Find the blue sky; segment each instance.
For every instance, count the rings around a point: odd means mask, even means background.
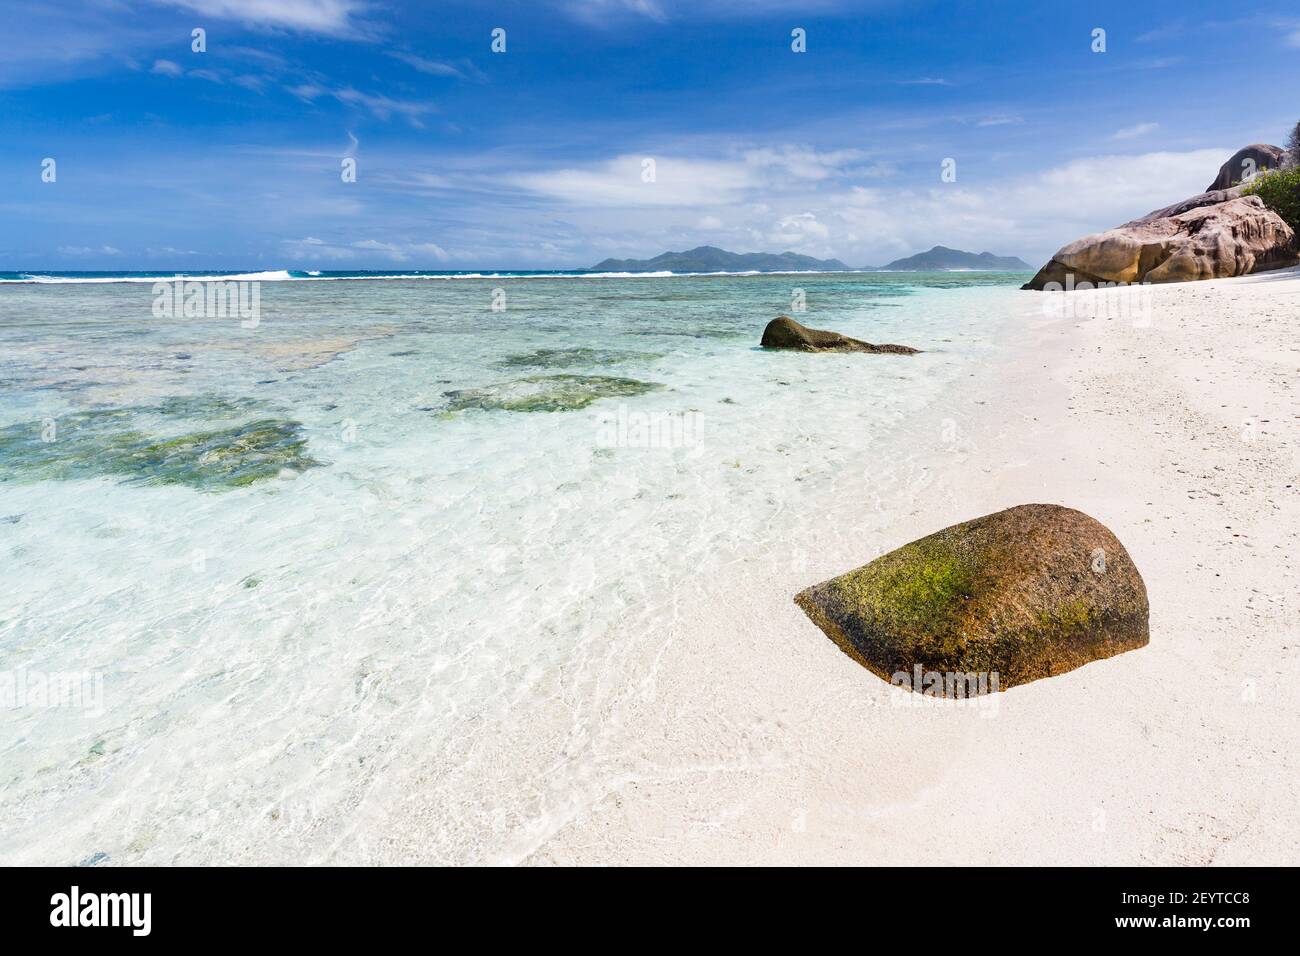
[[[572,267],[708,243],[740,251],[796,251],[870,265],[940,244],[1042,260],[1063,243],[1202,190],[1232,150],[1251,141],[1280,142],[1300,114],[1294,80],[1300,60],[1300,16],[1214,2],[1154,3],[838,2],[831,0],[557,0],[409,4],[376,0],[0,1],[7,26],[0,47],[0,270]],[[207,52],[191,51],[192,29],[206,29]],[[806,30],[807,53],[791,51],[792,29]],[[41,182],[43,159],[56,160],[57,181]],[[506,52],[492,53],[492,30],[506,30]],[[956,160],[956,182],[941,182],[941,162]],[[345,158],[356,159],[357,182],[341,181]],[[1106,30],[1106,52],[1092,52],[1092,30]],[[654,159],[654,182],[643,181],[644,160]]]

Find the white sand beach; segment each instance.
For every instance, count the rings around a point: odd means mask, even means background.
[[[884,536],[854,538],[862,501],[844,501],[841,513],[807,514],[809,529],[824,529],[825,545],[803,563],[746,568],[710,607],[682,608],[652,660],[626,662],[639,681],[585,733],[600,738],[589,753],[622,755],[621,774],[594,758],[591,791],[519,846],[519,860],[534,864],[782,863],[819,864],[1290,864],[1300,835],[1300,760],[1293,745],[1300,734],[1299,466],[1300,272],[1290,270],[1242,278],[1151,287],[1150,326],[1115,317],[1085,317],[1102,293],[1068,292],[1081,318],[1044,318],[1042,295],[1025,292],[1024,342],[1014,363],[973,382],[966,405],[951,412],[960,429],[949,464],[932,476],[923,507],[892,515]],[[980,701],[931,703],[885,684],[841,653],[790,600],[795,592],[949,524],[1025,502],[1056,502],[1083,510],[1116,532],[1144,576],[1151,607],[1149,646]]]
[[[115,287],[7,293],[37,316],[72,297],[77,315],[107,315],[97,335],[22,338],[38,398],[48,382],[130,391],[131,407],[66,418],[83,473],[49,478],[43,443],[15,444],[4,510],[20,610],[9,623],[24,668],[103,674],[102,708],[10,708],[1,850],[16,862],[137,864],[996,863],[1289,863],[1297,842],[1297,460],[1300,272],[1144,288],[1133,303],[1111,292],[1036,293],[951,278],[808,277],[818,326],[925,349],[916,356],[777,353],[757,348],[757,332],[788,278],[660,279],[573,296],[571,279],[527,281],[535,319],[503,315],[498,341],[452,283],[311,283],[275,287],[255,352],[210,348],[217,330],[180,326],[167,343],[119,345],[116,316],[149,301]],[[1112,529],[1143,575],[1150,602],[1149,646],[972,701],[937,701],[887,685],[840,651],[792,601],[796,593],[951,524],[1031,501],[1073,506]],[[666,387],[603,404],[612,410],[701,410],[700,440],[691,448],[603,447],[597,411],[555,414],[486,407],[449,414],[446,392],[484,402],[519,396],[481,385],[538,372],[509,362],[571,361],[613,355],[617,370]],[[174,485],[122,481],[94,470],[115,463],[118,436],[224,428],[254,415],[275,415],[262,430],[288,456],[300,426],[313,460],[294,478],[199,493],[213,479],[180,460]],[[324,290],[372,318],[389,337],[331,324],[319,302]],[[417,299],[439,324],[392,333],[392,318]],[[10,441],[42,414],[15,408]],[[358,343],[320,365],[318,342],[346,343]],[[639,296],[670,326],[647,329]],[[125,358],[92,362],[95,347]]]

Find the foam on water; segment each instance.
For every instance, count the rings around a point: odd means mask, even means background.
[[[867,340],[922,347],[920,356],[772,354],[755,347],[765,321],[791,307],[790,276],[607,279],[581,284],[541,277],[510,290],[505,312],[492,312],[493,282],[282,282],[262,289],[262,322],[154,318],[148,289],[128,284],[12,284],[0,290],[0,569],[6,585],[0,632],[5,674],[91,673],[102,678],[102,709],[26,706],[0,708],[0,856],[14,863],[354,862],[405,857],[392,832],[394,809],[417,794],[422,808],[419,858],[453,862],[515,860],[570,812],[610,763],[610,708],[638,655],[658,648],[675,606],[712,599],[750,560],[798,557],[817,502],[857,495],[864,515],[913,493],[968,380],[999,347],[1014,279],[985,276],[800,275],[810,311],[799,319]],[[610,422],[690,416],[697,427],[673,448],[629,439]],[[159,456],[138,452],[180,436],[166,482],[149,479]],[[51,422],[59,455],[33,444]],[[275,455],[302,460],[279,469]]]

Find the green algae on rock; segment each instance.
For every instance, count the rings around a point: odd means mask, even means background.
[[[0,428],[0,481],[74,480],[114,475],[129,483],[185,485],[203,490],[217,490],[242,486],[279,475],[285,470],[296,472],[322,464],[306,454],[301,422],[279,419],[262,419],[224,428],[169,435],[149,434],[138,425],[141,414],[167,414],[164,406],[92,410],[64,415],[46,422],[21,423]]]
[[[558,374],[542,376],[532,376],[479,388],[463,389],[444,392],[444,396],[449,399],[448,411],[458,411],[472,409],[529,412],[567,411],[581,409],[602,398],[634,396],[662,388],[662,384],[621,377]]]
[[[502,367],[525,367],[558,368],[578,366],[605,366],[637,361],[650,361],[663,357],[663,353],[577,347],[573,348],[542,348],[526,353],[512,354],[499,363]]]
[[[181,418],[191,418],[205,420],[216,418],[229,418],[252,413],[266,409],[267,403],[258,399],[244,397],[238,398],[229,398],[214,394],[201,394],[192,396],[175,396],[164,399],[156,405],[145,408],[144,411],[155,411],[162,416]]]
[[[1003,689],[1067,671],[1148,644],[1148,601],[1143,581],[1125,549],[1110,531],[1086,514],[1057,505],[1027,504],[955,525],[899,548],[864,566],[800,592],[794,600],[843,651],[881,678],[911,688],[913,673],[994,675],[993,689]],[[945,679],[930,685],[937,696],[953,696],[951,689],[964,683]]]
[[[131,451],[131,480],[153,484],[184,484],[202,488],[219,486],[238,487],[279,476],[286,470],[295,473],[322,463],[305,455],[306,440],[302,435],[302,424],[294,421],[262,419],[223,429],[187,434],[174,438],[151,442]]]

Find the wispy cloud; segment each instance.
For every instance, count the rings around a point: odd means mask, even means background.
[[[107,245],[96,247],[74,246],[60,246],[57,251],[63,255],[73,257],[104,256],[118,256],[122,254],[120,249]]]
[[[1156,70],[1167,69],[1179,65],[1185,61],[1185,57],[1176,55],[1134,61],[1132,64],[1132,69],[1147,70]]]
[[[976,124],[979,127],[990,127],[1006,125],[1018,124],[1023,122],[1023,118],[1017,115],[1003,114],[997,114],[980,119]]]
[[[422,101],[396,99],[385,95],[368,93],[349,87],[338,89],[329,89],[317,83],[306,83],[286,88],[292,95],[311,103],[326,95],[343,104],[363,108],[379,119],[387,121],[395,115],[401,115],[415,128],[423,128],[422,117],[437,111],[433,103]]]
[[[1114,133],[1111,138],[1115,140],[1123,140],[1137,138],[1153,132],[1159,128],[1159,123],[1147,122],[1137,124],[1133,126],[1121,129]]]
[[[204,16],[237,20],[249,25],[285,28],[307,32],[340,35],[356,32],[357,26],[353,18],[364,9],[366,5],[356,0],[158,0],[167,5],[183,8]]]
[[[662,4],[656,0],[563,0],[560,5],[563,10],[576,19],[592,23],[605,23],[611,16],[631,14],[662,22],[668,20],[668,15]]]
[[[920,77],[915,79],[899,80],[895,81],[897,85],[944,86],[953,86],[954,84],[945,78],[937,77]]]
[[[554,4],[573,18],[594,25],[606,25],[618,18],[635,17],[660,22],[693,18],[734,19],[765,16],[789,12],[810,16],[822,14],[844,8],[843,0],[752,0],[742,3],[731,0],[553,0]]]
[[[402,51],[388,51],[388,55],[410,66],[417,71],[430,75],[463,78],[464,74],[457,68],[449,64],[433,60],[414,54]]]

